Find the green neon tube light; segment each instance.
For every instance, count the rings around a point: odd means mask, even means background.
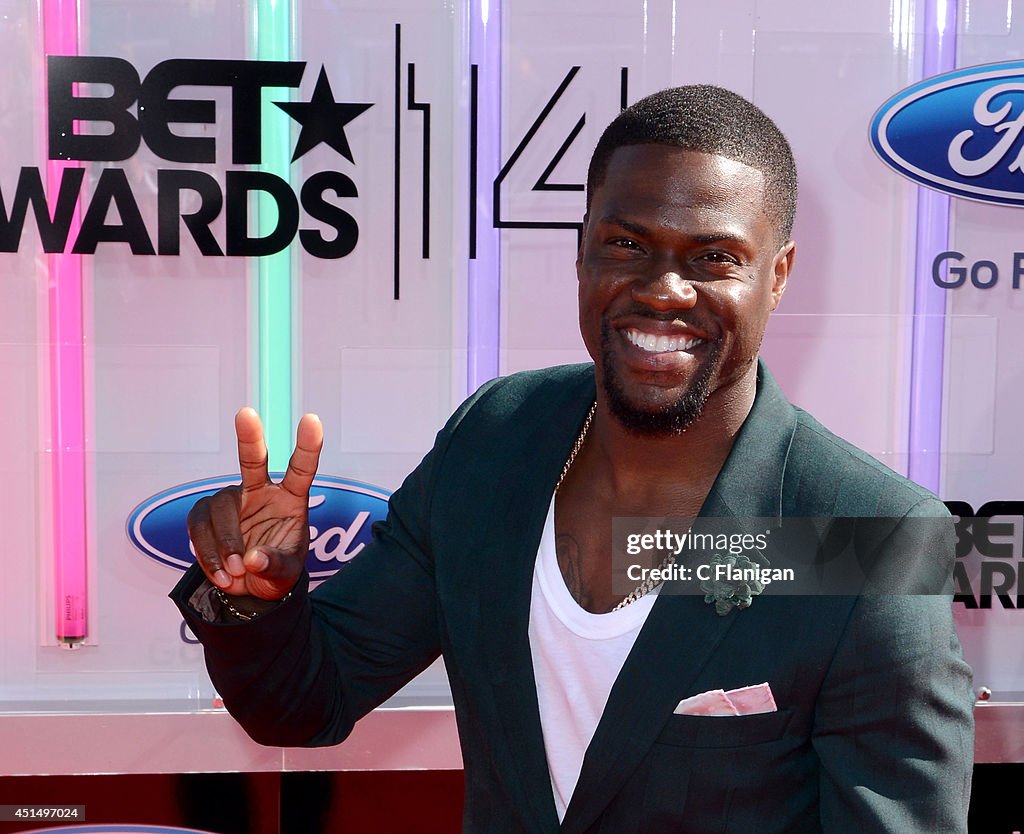
[[[262,416],[268,448],[270,471],[284,471],[293,445],[292,373],[295,336],[293,332],[293,278],[291,246],[282,251],[257,258],[255,270],[255,332],[253,366],[256,370],[257,408]],[[256,56],[260,60],[290,60],[292,52],[292,4],[287,0],[257,0],[253,22],[253,38]],[[290,96],[290,91],[282,88],[264,88],[263,93],[261,127],[262,157],[261,169],[289,181],[291,140],[289,120],[270,103]],[[271,233],[278,221],[277,206],[271,195],[256,191],[257,235],[264,236]]]

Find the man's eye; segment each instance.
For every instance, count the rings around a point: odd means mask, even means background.
[[[714,252],[708,252],[701,256],[701,259],[707,261],[714,263],[727,264],[736,264],[740,262],[733,256],[725,252],[716,251]]]
[[[635,250],[639,249],[639,245],[634,240],[626,238],[618,238],[610,240],[610,245],[620,248]]]

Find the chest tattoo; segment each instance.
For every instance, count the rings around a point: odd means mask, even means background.
[[[585,587],[582,558],[582,552],[579,544],[573,536],[567,533],[557,534],[555,540],[557,561],[567,588],[578,604],[586,610],[591,602],[591,595]]]

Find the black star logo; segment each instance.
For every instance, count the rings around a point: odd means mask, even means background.
[[[273,102],[302,125],[291,161],[294,162],[317,145],[324,142],[350,161],[354,161],[344,128],[351,121],[373,105],[362,103],[336,103],[325,71],[322,65],[310,102]]]

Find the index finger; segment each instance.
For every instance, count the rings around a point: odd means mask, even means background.
[[[235,416],[235,427],[238,444],[238,455],[243,491],[263,487],[268,481],[268,455],[261,418],[253,408],[247,406],[239,410]]]
[[[296,438],[296,446],[291,457],[281,485],[287,492],[300,497],[308,496],[310,488],[317,471],[319,458],[323,443],[323,427],[317,414],[306,413],[301,419],[298,426]]]

